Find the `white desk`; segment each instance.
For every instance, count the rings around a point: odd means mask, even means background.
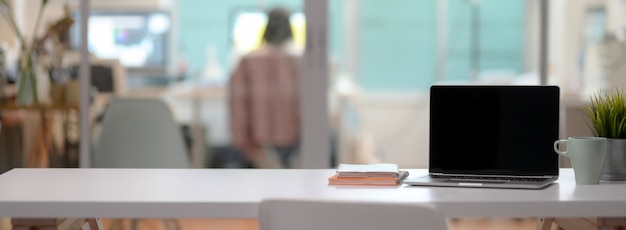
[[[465,188],[421,187],[402,186],[398,187],[336,187],[327,185],[327,179],[335,170],[207,169],[14,169],[0,176],[0,217],[42,218],[65,217],[96,217],[113,218],[130,217],[167,218],[257,218],[257,205],[262,199],[270,197],[346,200],[434,203],[449,217],[538,217],[542,216],[563,217],[593,216],[614,217],[626,217],[626,184],[574,185],[572,169],[562,169],[561,178],[557,183],[543,190],[522,190]],[[426,170],[409,170],[412,176],[424,174]]]

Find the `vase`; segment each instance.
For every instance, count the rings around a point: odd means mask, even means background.
[[[17,79],[18,89],[17,96],[16,100],[18,105],[35,105],[39,104],[38,92],[37,83],[35,58],[33,54],[27,52],[22,54],[19,61],[19,70],[18,74],[19,78]]]
[[[604,163],[602,170],[601,180],[610,181],[622,181],[626,180],[626,139],[608,139],[607,144],[606,155]]]

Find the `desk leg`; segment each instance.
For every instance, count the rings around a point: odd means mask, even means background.
[[[180,225],[177,219],[164,219],[165,229],[168,230],[181,230],[181,229]]]
[[[192,122],[189,126],[190,133],[192,137],[192,145],[190,149],[192,168],[205,168],[205,145],[206,147],[205,138],[205,129],[203,128],[201,123],[197,122]]]
[[[554,218],[554,222],[560,229],[571,230],[594,230],[599,229],[599,228],[595,219],[593,218]]]
[[[104,228],[103,226],[100,218],[96,218],[94,219],[88,219],[87,222],[88,225],[90,230],[104,230]]]
[[[551,230],[552,225],[554,221],[554,218],[550,218],[542,217],[537,219],[537,230]]]
[[[49,153],[52,141],[51,123],[52,121],[45,110],[39,111],[40,118],[40,126],[36,132],[34,139],[33,145],[31,151],[28,162],[28,167],[41,168],[49,167],[49,163],[50,159]]]
[[[191,163],[194,168],[205,168],[205,136],[203,132],[202,125],[203,114],[202,111],[202,100],[200,97],[192,96],[192,120],[189,125],[189,129],[191,133],[193,142],[191,148]]]

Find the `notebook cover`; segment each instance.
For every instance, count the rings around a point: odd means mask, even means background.
[[[401,184],[404,179],[409,175],[408,171],[401,170],[398,177],[347,177],[349,178],[343,177],[339,177],[337,173],[329,178],[328,177],[329,185],[387,185],[392,186]]]

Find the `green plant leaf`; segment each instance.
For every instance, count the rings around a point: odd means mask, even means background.
[[[600,93],[594,93],[591,98],[591,103],[584,108],[584,113],[588,116],[589,120],[587,126],[591,129],[594,135],[602,137],[613,138],[626,138],[626,93],[617,89],[612,90],[612,91]]]

